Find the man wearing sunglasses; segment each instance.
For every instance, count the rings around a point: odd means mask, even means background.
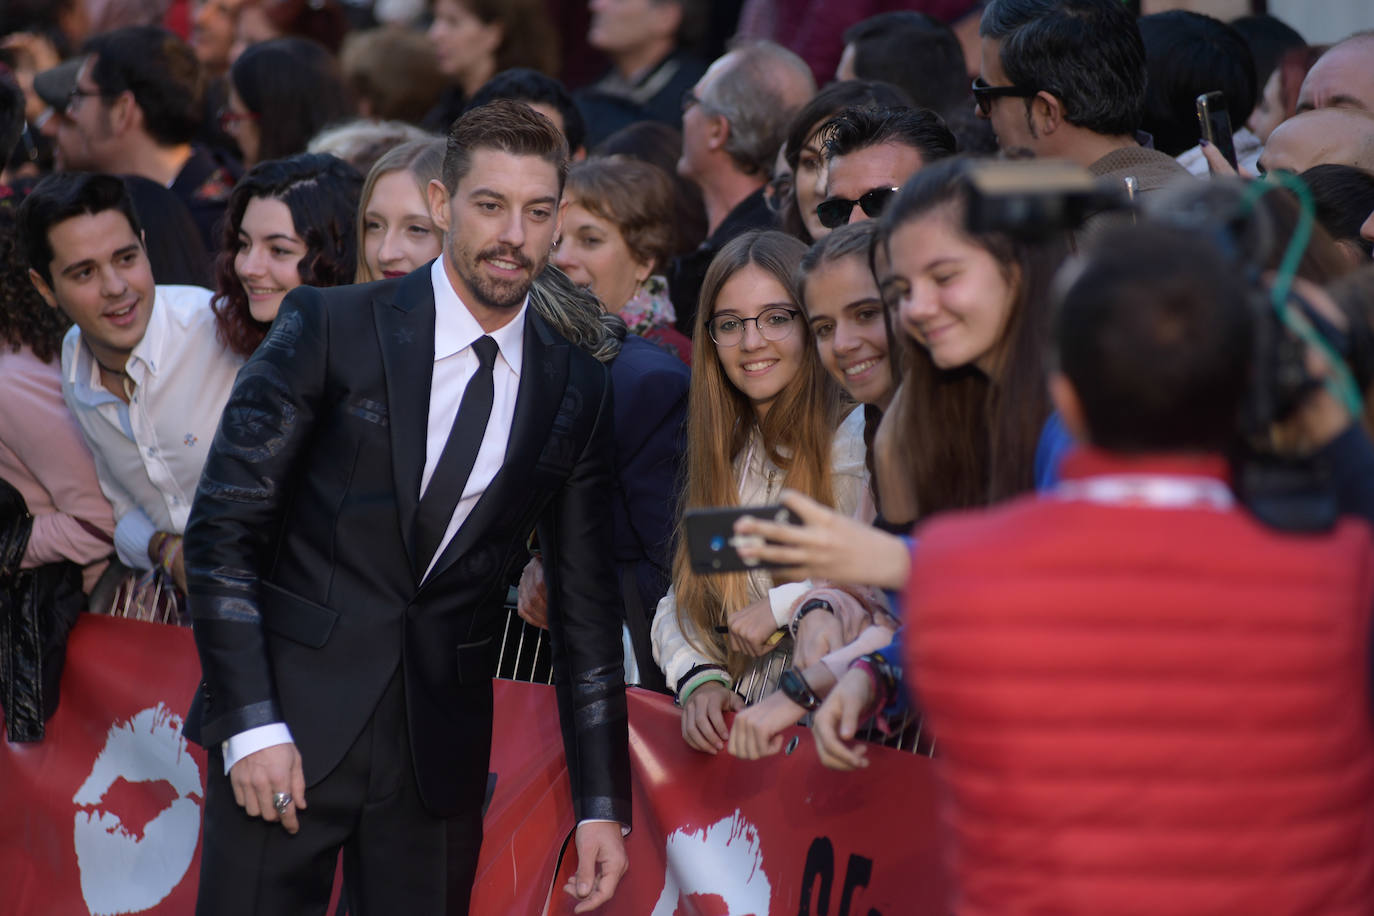
[[[1143,43],[1136,22],[1121,0],[990,0],[981,19],[981,72],[972,85],[978,115],[990,120],[1003,155],[1013,158],[1037,157],[1066,159],[1085,167],[1098,177],[1133,178],[1136,191],[1149,192],[1183,178],[1188,173],[1172,157],[1143,145],[1137,132],[1144,115],[1146,72]]]
[[[204,122],[204,82],[198,60],[190,46],[169,31],[151,26],[131,26],[99,34],[86,43],[82,55],[35,76],[34,90],[58,115],[52,119],[59,170],[142,176],[171,190],[187,208],[208,251],[218,250],[221,238],[213,231],[222,217],[229,193],[240,171],[236,163],[222,161],[193,141]]]
[[[816,207],[819,222],[828,229],[879,216],[887,203],[905,181],[927,164],[954,154],[956,150],[955,138],[938,115],[931,111],[919,108],[866,109],[850,108],[833,118],[823,129],[825,157],[827,161],[826,198]]]

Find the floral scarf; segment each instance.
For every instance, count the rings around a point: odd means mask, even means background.
[[[675,324],[677,316],[669,298],[667,280],[663,275],[653,275],[646,280],[618,313],[625,322],[629,331],[642,336],[656,327],[671,327]]]

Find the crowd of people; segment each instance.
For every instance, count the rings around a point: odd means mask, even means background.
[[[356,912],[465,910],[480,838],[481,718],[444,707],[494,671],[490,641],[510,589],[526,622],[552,631],[578,815],[578,911],[610,899],[624,865],[618,827],[629,828],[623,685],[671,694],[691,749],[754,760],[780,753],[786,728],[807,721],[821,761],[839,771],[866,765],[860,731],[919,721],[934,747],[955,912],[1365,913],[1374,894],[1374,743],[1370,692],[1374,577],[1374,31],[1320,47],[1268,14],[1225,22],[1182,9],[1140,16],[1118,0],[933,0],[888,4],[670,0],[157,0],[120,4],[16,2],[0,14],[0,543],[5,611],[30,628],[40,652],[5,647],[7,737],[36,741],[57,704],[65,635],[83,610],[194,626],[206,674],[187,728],[213,755],[201,900],[206,912],[294,912],[329,886],[335,854],[365,833],[427,825],[388,856],[345,855],[345,881]],[[329,792],[393,767],[416,771],[400,810],[363,827]],[[724,541],[746,569],[710,573],[685,532],[694,512],[768,506],[735,522]],[[309,857],[253,832],[264,822],[295,834],[313,818],[324,835]],[[1197,100],[1218,91],[1234,135],[1203,135]],[[470,739],[418,737],[420,719]]]

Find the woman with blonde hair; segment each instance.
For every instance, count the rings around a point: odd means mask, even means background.
[[[799,302],[796,278],[805,247],[799,240],[775,231],[755,231],[734,239],[715,257],[704,279],[696,327],[688,410],[687,471],[681,509],[775,504],[784,485],[848,515],[859,509],[866,486],[861,411],[850,411],[842,391],[821,365]],[[773,686],[785,665],[788,641],[778,642],[774,634],[791,618],[793,601],[809,587],[804,582],[775,582],[766,569],[707,576],[694,574],[680,536],[673,567],[672,588],[659,604],[652,628],[653,654],[683,708],[683,737],[691,747],[712,754],[723,748],[729,736],[723,713],[745,705],[733,687],[755,700]]]
[[[431,180],[440,179],[446,141],[441,138],[426,138],[403,143],[383,155],[368,172],[359,201],[357,224],[357,283],[405,275],[439,256],[443,241],[442,232],[434,225],[429,211],[427,188]]]

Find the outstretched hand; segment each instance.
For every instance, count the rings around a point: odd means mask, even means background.
[[[575,834],[575,844],[578,860],[577,870],[564,887],[565,892],[580,901],[574,908],[574,913],[590,912],[611,899],[629,865],[620,824],[608,821],[590,821],[578,825]]]
[[[781,503],[801,519],[802,525],[782,524],[748,516],[740,518],[734,525],[735,534],[762,536],[764,543],[748,542],[738,545],[738,554],[747,562],[764,562],[782,567],[782,574],[796,581],[804,579],[827,579],[839,582],[865,584],[895,590],[905,587],[909,566],[908,549],[901,539],[831,509],[799,492],[789,489],[783,491]]]

